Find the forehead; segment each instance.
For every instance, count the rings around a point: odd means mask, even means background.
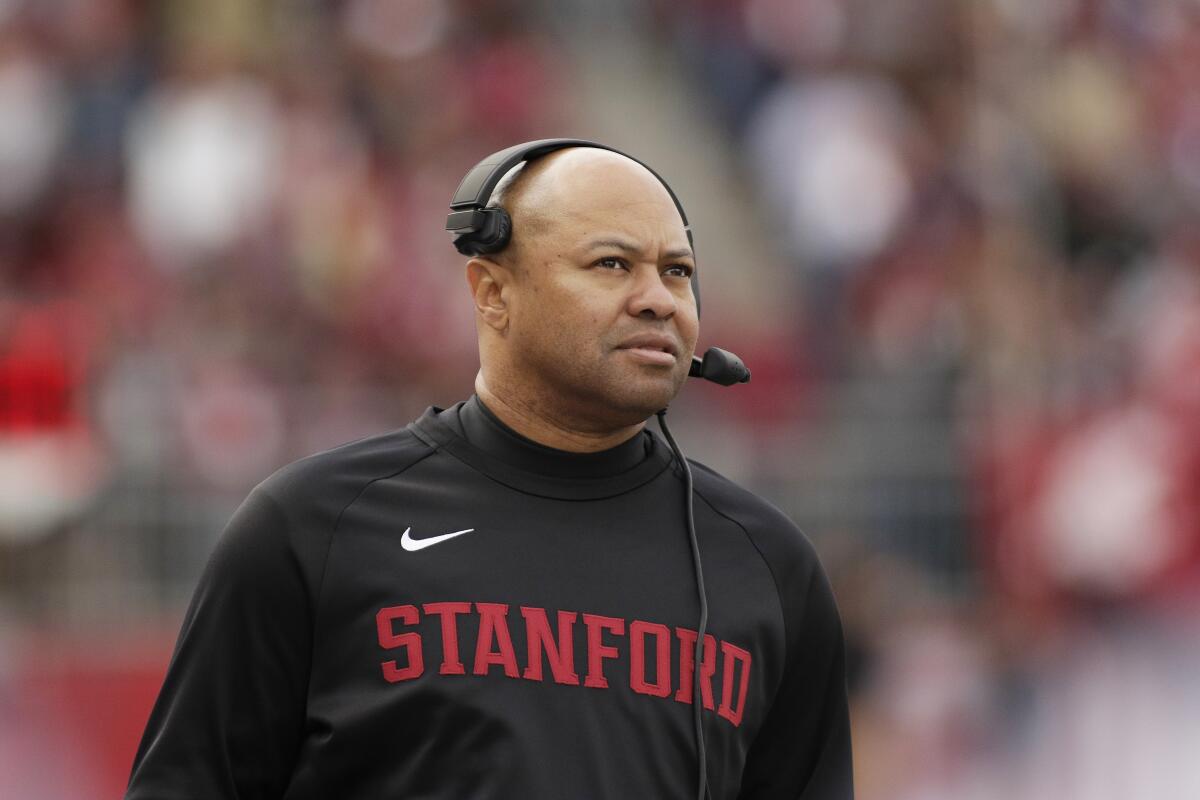
[[[686,241],[686,233],[679,210],[661,181],[642,165],[616,153],[588,148],[573,148],[555,153],[529,165],[531,172],[513,209],[514,225],[519,227],[521,216],[536,216],[548,223],[547,232],[562,235],[580,235],[603,228],[635,235]]]

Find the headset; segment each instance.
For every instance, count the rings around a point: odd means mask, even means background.
[[[565,148],[582,147],[606,150],[626,157],[642,166],[655,176],[667,191],[680,215],[688,240],[694,251],[693,235],[685,212],[677,196],[663,177],[642,161],[610,146],[581,139],[554,138],[525,142],[493,153],[474,166],[461,181],[453,196],[445,228],[453,234],[453,243],[458,252],[468,256],[485,255],[500,252],[508,245],[512,234],[512,219],[504,208],[488,205],[494,190],[505,175],[516,166]],[[702,721],[701,669],[708,608],[694,518],[693,479],[690,467],[665,423],[666,407],[656,413],[660,427],[683,471],[686,495],[686,517],[700,609],[693,663],[693,717],[698,759],[698,799],[703,800],[708,796],[705,748]],[[702,357],[693,356],[688,375],[726,386],[750,381],[751,372],[737,355],[711,346]],[[691,283],[699,317],[700,301],[698,271],[692,270]]]

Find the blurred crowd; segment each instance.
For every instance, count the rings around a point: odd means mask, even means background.
[[[860,669],[855,686],[860,787],[865,797],[1184,798],[1200,793],[1200,776],[1189,755],[1200,735],[1196,602],[1200,579],[1200,88],[1200,3],[1123,0],[955,3],[950,0],[748,0],[704,3],[702,15],[665,3],[671,37],[740,152],[800,285],[804,347],[817,376],[813,437],[832,426],[818,464],[853,466],[858,508],[846,503],[818,521],[831,527],[827,542]]]
[[[748,343],[726,319],[721,334],[756,373],[740,396],[701,393],[686,418],[696,430],[717,420],[749,453],[737,475],[795,515],[819,546],[834,579],[852,653],[857,772],[863,799],[1200,797],[1200,768],[1189,761],[1200,736],[1200,655],[1195,621],[1200,575],[1200,81],[1200,4],[1189,0],[720,0],[614,3],[606,12],[568,13],[582,4],[478,0],[0,0],[0,621],[6,628],[155,627],[169,648],[185,599],[225,517],[247,489],[287,460],[408,421],[425,407],[465,398],[477,365],[471,310],[443,223],[449,192],[480,156],[513,142],[572,132],[575,54],[603,13],[625,20],[600,40],[615,60],[632,47],[658,53],[701,105],[750,194],[776,262],[745,265],[747,279],[771,281],[789,300]],[[15,696],[29,646],[0,636],[0,705],[34,708]],[[35,750],[39,742],[0,724],[0,742]],[[54,793],[16,768],[12,785]],[[42,681],[46,708],[66,695]],[[4,768],[39,762],[10,754]],[[701,146],[677,131],[680,148]]]
[[[513,4],[421,2],[104,2],[4,3],[0,10],[0,279],[3,289],[0,432],[78,434],[102,451],[95,459],[78,459],[79,438],[59,463],[56,449],[25,438],[33,452],[10,454],[16,492],[5,493],[0,529],[18,538],[58,526],[71,504],[112,469],[185,470],[204,482],[240,488],[285,460],[407,414],[415,404],[458,394],[474,356],[474,331],[441,224],[448,186],[482,153],[558,126],[554,55]],[[47,480],[61,482],[54,504],[39,501]],[[81,473],[63,479],[62,463]]]

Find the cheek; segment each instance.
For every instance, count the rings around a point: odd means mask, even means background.
[[[693,306],[688,313],[679,315],[677,325],[681,336],[688,345],[694,346],[698,338],[699,322],[694,306]]]
[[[538,301],[535,311],[541,318],[539,323],[549,336],[579,342],[585,342],[601,338],[611,323],[592,300],[585,292],[558,291],[544,290]]]
[[[522,302],[514,320],[514,331],[522,349],[537,352],[551,359],[557,354],[577,362],[585,361],[591,363],[605,350],[620,309],[620,302],[606,295],[601,288],[590,284],[579,275],[569,274],[556,280],[530,281],[524,288]]]
[[[514,322],[514,332],[522,347],[548,354],[569,354],[576,357],[598,350],[603,339],[605,324],[601,316],[592,309],[581,307],[578,297],[543,287],[526,307]]]

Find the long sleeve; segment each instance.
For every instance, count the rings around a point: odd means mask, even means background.
[[[782,599],[789,631],[788,660],[784,675],[766,720],[751,749],[744,770],[739,800],[851,800],[853,796],[851,744],[845,677],[844,638],[832,591],[820,565],[814,567],[806,591]]]
[[[278,798],[285,792],[304,732],[305,708],[312,639],[312,602],[300,556],[290,542],[284,513],[261,486],[253,491],[231,518],[203,574],[189,606],[168,671],[136,755],[126,796],[127,800],[178,798]]]

